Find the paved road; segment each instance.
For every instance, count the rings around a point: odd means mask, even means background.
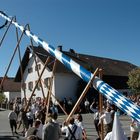
[[[12,134],[9,126],[8,117],[7,118],[9,111],[0,111],[0,140],[21,140],[25,139],[21,136],[21,130],[17,131],[19,132],[19,135],[12,136]],[[88,140],[96,140],[97,136],[93,122],[93,115],[91,114],[83,114],[83,120],[85,128],[87,132]],[[120,116],[120,120],[122,124],[122,126],[127,136],[130,136],[130,131],[129,127],[130,123],[130,118],[126,116]],[[64,115],[60,115],[62,116],[59,116],[58,120],[59,122],[63,122],[64,118],[66,118],[66,116]],[[62,137],[61,140],[63,139]]]
[[[86,130],[88,138],[88,140],[96,140],[96,138],[98,138],[94,125],[93,120],[93,114],[83,114],[83,118],[84,126]],[[131,120],[128,116],[124,115],[122,116],[120,116],[120,121],[122,125],[122,127],[127,137],[130,137],[130,126],[129,128]],[[58,120],[60,121],[58,122],[62,122],[63,119],[64,121],[65,116],[60,116]]]

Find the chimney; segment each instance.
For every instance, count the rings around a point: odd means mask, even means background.
[[[57,50],[62,51],[62,46],[61,45],[57,47]]]
[[[74,51],[75,50],[70,48],[69,51],[71,53],[76,54],[76,52]]]

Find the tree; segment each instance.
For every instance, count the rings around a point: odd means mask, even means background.
[[[5,100],[5,96],[1,91],[0,93],[0,103],[1,103]]]
[[[128,82],[127,83],[130,88],[136,93],[140,93],[140,68],[135,68],[137,69],[133,69],[133,70],[129,72],[128,77]]]

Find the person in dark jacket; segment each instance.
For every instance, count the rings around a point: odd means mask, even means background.
[[[38,132],[37,134],[38,130],[38,129],[41,123],[41,121],[37,120],[36,120],[33,127],[30,127],[27,131],[25,135],[25,137],[30,137],[28,136],[35,135],[37,137],[39,138],[37,139],[40,139],[38,135],[37,136]]]
[[[8,117],[11,129],[13,136],[14,134],[14,130],[13,130],[15,127],[15,133],[17,134],[16,128],[17,130],[17,122],[16,124],[17,120],[17,115],[14,109],[13,111],[11,111],[8,115]]]
[[[57,113],[53,113],[52,115],[51,113],[51,120],[48,121],[47,124],[46,123],[43,127],[43,135],[42,140],[59,140],[61,135],[61,130],[58,122],[57,121],[57,116],[58,118]]]

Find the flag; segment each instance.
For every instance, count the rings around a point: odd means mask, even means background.
[[[112,135],[110,140],[128,140],[126,136],[127,135],[125,135],[120,123],[119,119],[119,115],[116,113],[115,112],[114,120],[113,124]]]

